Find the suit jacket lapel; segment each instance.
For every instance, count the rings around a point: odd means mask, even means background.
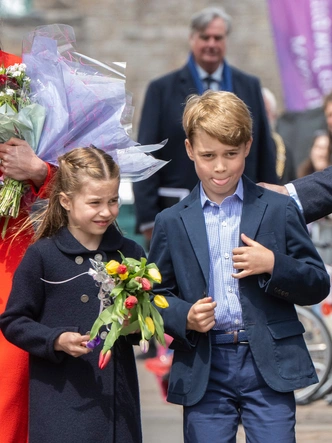
[[[190,71],[188,64],[187,63],[180,71],[180,84],[179,86],[183,97],[187,98],[189,95],[198,93],[198,90],[196,86],[193,78]]]
[[[267,203],[260,199],[262,192],[258,186],[257,186],[250,180],[245,176],[243,176],[244,188],[244,196],[242,216],[241,218],[240,233],[243,233],[252,239],[255,238],[259,227],[267,206]],[[243,245],[242,241],[240,239],[240,245]]]
[[[204,217],[199,195],[199,186],[198,184],[191,195],[192,198],[187,207],[182,210],[180,214],[190,242],[202,271],[206,282],[206,286],[208,286],[209,276],[209,262],[210,262],[208,246],[208,242]]]

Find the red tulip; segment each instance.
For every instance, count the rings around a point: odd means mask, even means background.
[[[99,355],[99,361],[98,365],[100,369],[104,369],[107,365],[109,362],[111,358],[111,350],[106,351],[106,353],[102,352],[104,351],[102,350]]]
[[[127,266],[122,264],[120,264],[117,269],[117,273],[120,274],[125,274],[127,271]]]
[[[152,288],[151,282],[146,278],[144,277],[135,277],[135,280],[139,282],[142,286],[142,289],[145,291],[150,291]]]
[[[138,303],[138,299],[134,296],[131,295],[127,297],[124,303],[125,308],[129,309],[129,310],[133,308]]]

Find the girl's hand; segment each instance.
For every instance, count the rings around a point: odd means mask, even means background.
[[[272,274],[275,260],[273,252],[257,242],[251,239],[244,234],[241,234],[241,239],[247,246],[240,247],[233,249],[233,267],[242,271],[232,274],[232,277],[239,279],[252,275],[267,273]]]
[[[187,320],[187,326],[186,326],[188,330],[193,330],[204,333],[210,330],[215,324],[215,317],[214,312],[216,305],[217,305],[215,301],[212,301],[212,297],[206,297],[199,300],[194,304],[193,304],[188,313]]]
[[[78,333],[72,332],[64,332],[55,340],[54,345],[54,349],[57,351],[62,351],[74,357],[79,357],[92,351],[88,347],[87,349],[86,344],[89,339],[89,335],[82,335]]]

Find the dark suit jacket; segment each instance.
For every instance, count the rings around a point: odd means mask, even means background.
[[[156,215],[163,208],[160,204],[157,191],[161,187],[185,188],[191,191],[198,181],[193,162],[187,156],[184,144],[185,134],[182,125],[182,116],[186,99],[190,94],[198,94],[198,92],[187,64],[181,69],[173,72],[150,83],[147,90],[142,112],[138,138],[140,144],[151,144],[168,139],[166,146],[159,151],[154,152],[154,156],[171,162],[148,179],[134,184],[135,203],[138,226],[143,223],[153,222]],[[253,142],[250,153],[246,160],[245,174],[255,182],[263,181],[270,183],[277,183],[277,178],[275,170],[275,151],[272,141],[264,107],[259,80],[231,66],[233,89],[234,93],[246,103],[253,115]]]
[[[292,182],[294,185],[300,200],[303,208],[303,212],[307,223],[317,220],[331,213],[332,213],[332,167],[329,167],[322,171],[314,173],[296,180]]]
[[[304,220],[294,201],[289,197],[263,189],[244,177],[244,199],[240,231],[274,252],[275,262],[273,275],[255,275],[238,280],[244,322],[253,356],[258,368],[266,382],[272,389],[282,392],[292,391],[317,382],[315,371],[303,338],[304,328],[298,319],[294,304],[309,305],[318,303],[328,295],[330,286],[329,277],[320,258],[309,237]],[[170,402],[186,405],[194,405],[204,396],[209,376],[211,357],[210,333],[186,332],[186,321],[189,308],[202,296],[209,286],[209,254],[207,234],[200,200],[199,185],[189,196],[176,205],[161,212],[156,218],[149,259],[158,265],[163,277],[162,283],[156,287],[157,293],[166,295],[170,307],[162,310],[166,332],[173,337],[174,358],[170,376],[168,398]]]

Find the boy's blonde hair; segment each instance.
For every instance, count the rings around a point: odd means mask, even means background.
[[[247,143],[252,138],[252,119],[249,110],[245,103],[234,94],[229,92],[208,90],[202,95],[193,95],[188,98],[184,111],[182,123],[187,138],[192,146],[194,141],[195,134],[200,130],[204,131],[210,136],[217,139],[223,144],[233,146],[238,146],[243,143]]]

